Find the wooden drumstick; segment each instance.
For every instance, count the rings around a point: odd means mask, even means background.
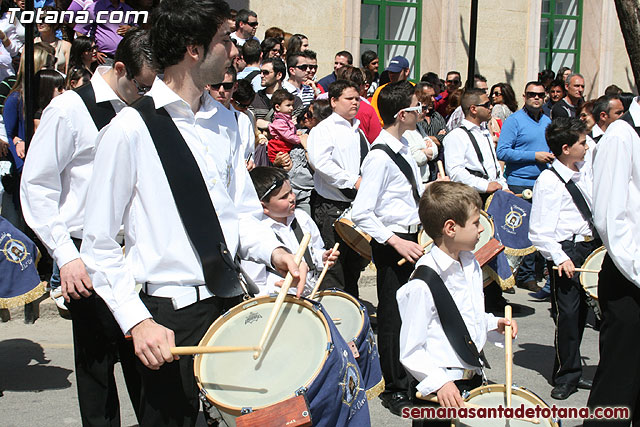
[[[528,189],[526,189],[520,194],[515,194],[516,197],[520,197],[526,200],[528,200],[532,199],[533,195],[533,194],[532,190]]]
[[[214,353],[237,352],[247,352],[254,351],[258,350],[258,347],[250,347],[228,346],[183,346],[181,347],[171,347],[170,350],[171,354],[176,355],[186,355],[205,354]]]
[[[433,240],[429,238],[430,239],[426,242],[422,244],[422,246],[423,250],[433,242]],[[404,265],[407,261],[407,259],[403,258],[397,262],[397,265],[400,266]]]
[[[592,273],[600,273],[600,270],[587,269],[581,268],[575,268],[574,270],[575,272]],[[558,266],[553,266],[552,270],[557,270],[559,269]]]
[[[428,401],[434,403],[439,404],[439,402],[436,395],[431,394],[427,395],[423,395],[417,390],[416,395],[417,399]],[[540,424],[540,420],[533,418],[529,418],[523,417],[525,418],[513,418],[515,419],[536,424]],[[465,407],[470,408],[486,408],[480,405],[468,402],[464,402]]]
[[[273,308],[268,319],[267,324],[261,338],[257,348],[253,356],[254,360],[257,360],[263,349],[265,343],[272,328],[276,318],[279,313],[289,289],[293,281],[293,277],[290,272],[288,272],[274,304]],[[298,251],[295,255],[294,259],[296,264],[300,264],[311,238],[310,233],[305,233],[299,247]],[[300,277],[300,280],[307,280],[303,277]]]
[[[506,393],[506,402],[507,408],[511,408],[512,394],[512,359],[513,355],[512,348],[512,327],[509,323],[509,325],[505,325],[505,353],[506,375],[505,389]],[[512,316],[512,307],[509,305],[505,305],[505,317],[511,324]]]
[[[440,160],[438,160],[437,163],[438,170],[440,174],[441,178],[447,177],[444,169],[443,162]]]
[[[311,299],[315,299],[316,293],[318,292],[320,284],[321,284],[329,268],[329,264],[330,263],[326,262],[320,275],[314,287],[312,292],[309,297]],[[339,243],[335,243],[335,244],[331,251],[330,256],[334,254],[338,249],[339,245]]]

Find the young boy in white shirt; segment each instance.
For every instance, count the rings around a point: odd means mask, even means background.
[[[591,214],[592,200],[592,176],[590,164],[584,161],[588,147],[586,140],[587,130],[585,124],[577,118],[555,118],[547,128],[545,134],[547,143],[556,158],[549,169],[542,172],[534,184],[529,236],[532,243],[547,260],[549,271],[552,275],[551,285],[553,313],[556,326],[555,342],[556,356],[554,360],[552,397],[562,401],[580,388],[591,389],[591,381],[581,378],[582,368],[579,348],[585,326],[588,309],[585,293],[575,272],[575,267],[580,267],[588,255],[602,244],[593,230]],[[553,270],[552,266],[557,266],[558,270]]]
[[[472,389],[481,385],[481,365],[478,355],[487,340],[498,341],[500,337],[488,332],[496,331],[503,334],[505,325],[509,325],[509,321],[484,312],[483,278],[480,266],[472,252],[483,230],[480,220],[481,198],[473,188],[461,183],[441,181],[428,185],[419,203],[419,216],[426,233],[434,239],[434,247],[417,262],[416,271],[409,282],[399,289],[396,295],[402,323],[400,334],[400,361],[415,380],[412,389],[413,403],[420,404],[414,397],[416,390],[425,395],[436,393],[440,405],[448,407],[463,407],[461,391]],[[453,301],[467,330],[456,330],[454,335],[466,336],[473,341],[475,349],[462,354],[454,349],[454,344],[447,338],[452,334],[444,332],[446,327],[451,333],[451,324],[443,325],[436,304],[434,283],[439,276]],[[436,276],[429,284],[417,278],[425,267],[432,269]],[[517,323],[512,321],[512,333],[515,338],[517,332]],[[414,420],[416,425],[433,424],[427,421]],[[441,420],[432,422],[437,425]],[[472,354],[471,363],[468,354]]]
[[[297,252],[302,235],[307,232],[311,234],[311,240],[303,259],[308,264],[309,270],[302,296],[308,296],[312,291],[325,263],[332,267],[341,252],[337,251],[326,250],[318,228],[309,215],[301,209],[296,209],[295,195],[292,190],[288,176],[284,170],[273,167],[256,167],[250,173],[255,189],[263,207],[263,222],[269,225],[283,245],[293,253]],[[283,278],[263,265],[243,261],[243,266],[254,282],[261,289],[259,295],[266,295],[278,291]],[[291,289],[292,294],[297,290]]]

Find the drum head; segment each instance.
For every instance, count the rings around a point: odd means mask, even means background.
[[[585,289],[594,299],[598,300],[598,273],[581,272],[580,275],[580,282]],[[605,247],[602,246],[589,255],[583,264],[581,268],[595,270],[601,270],[604,258],[607,252]]]
[[[371,237],[366,233],[365,233],[356,226],[351,219],[351,208],[345,210],[338,220],[334,224],[335,232],[343,239],[346,244],[364,258],[371,261],[371,244],[370,246]]]
[[[506,408],[506,397],[504,384],[491,384],[493,385],[482,386],[475,389],[470,392],[470,396],[464,401],[483,407],[497,407],[501,405]],[[503,426],[518,427],[529,427],[536,425],[524,420],[520,420],[513,418],[508,420],[495,418],[491,419],[469,418],[467,419],[457,419],[452,422],[452,426],[489,427]],[[544,408],[550,407],[535,394],[526,389],[513,386],[511,408],[518,408],[522,404],[526,408],[533,408],[537,405]],[[548,426],[558,427],[558,423],[550,419],[545,419],[539,418],[540,423],[536,426]]]
[[[359,302],[350,295],[340,291],[332,290],[326,290],[319,293],[317,301],[321,303],[330,316],[341,335],[345,341],[356,341],[362,331],[364,324],[364,313]]]
[[[287,296],[280,312],[276,319],[262,354],[257,360],[253,360],[253,352],[240,352],[197,355],[194,359],[194,371],[198,385],[206,394],[207,399],[222,411],[238,416],[243,406],[257,409],[277,403],[293,396],[299,388],[310,384],[320,371],[328,355],[327,345],[331,340],[328,324],[321,313],[313,311],[311,303]],[[258,297],[238,305],[214,322],[201,342],[201,346],[252,346],[257,345],[264,330],[275,301],[276,297]]]
[[[484,229],[480,236],[480,238],[473,251],[473,254],[490,241],[491,238],[494,237],[495,231],[493,222],[485,211],[480,211],[480,222]],[[432,239],[428,236],[424,230],[419,233],[418,242],[421,246],[426,242],[432,241]],[[430,245],[425,248],[425,252],[430,252]]]

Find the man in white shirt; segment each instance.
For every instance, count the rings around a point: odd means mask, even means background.
[[[87,193],[93,169],[96,139],[100,130],[89,109],[77,91],[68,91],[54,99],[44,111],[38,128],[31,143],[21,180],[21,202],[25,219],[48,249],[60,269],[61,289],[72,317],[78,397],[83,424],[99,425],[119,420],[118,400],[113,373],[114,364],[120,359],[134,407],[137,413],[140,390],[140,380],[135,368],[132,343],[127,342],[104,301],[93,292],[92,282],[85,269],[79,250],[83,232]],[[149,90],[155,78],[155,72],[151,67],[151,52],[147,32],[132,29],[123,39],[115,53],[115,60],[112,67],[99,67],[85,90],[90,88],[94,99],[92,106],[111,110],[111,117]]]
[[[378,305],[377,309],[378,327],[378,344],[382,369],[385,381],[385,390],[381,397],[384,406],[396,415],[400,415],[401,410],[411,402],[407,393],[409,385],[406,373],[398,358],[399,352],[400,317],[395,296],[398,289],[407,282],[413,269],[413,263],[423,255],[423,249],[417,242],[420,221],[418,215],[418,200],[424,189],[417,166],[409,150],[408,141],[402,136],[405,131],[414,130],[422,109],[414,93],[413,85],[406,81],[387,84],[381,90],[378,98],[379,112],[385,125],[362,164],[362,181],[353,205],[352,216],[354,223],[371,236],[372,257],[376,266]],[[396,265],[401,258],[411,261],[401,266]],[[410,172],[410,181],[403,171]]]
[[[638,403],[640,384],[640,346],[636,340],[640,326],[640,234],[638,230],[640,222],[640,126],[640,100],[636,98],[625,115],[611,124],[595,150],[593,165],[594,187],[593,191],[594,203],[593,213],[595,226],[607,250],[599,277],[598,295],[603,317],[600,335],[600,358],[588,404],[590,408],[608,406],[623,406],[629,408],[635,425],[640,414]],[[584,426],[604,425],[604,420],[585,420]]]
[[[596,143],[601,139],[609,125],[619,118],[624,114],[624,107],[619,97],[615,95],[603,95],[596,100],[593,106],[592,114],[596,122],[589,135]]]
[[[195,425],[199,409],[198,389],[193,374],[193,357],[174,357],[169,350],[176,345],[196,346],[215,319],[226,309],[238,303],[243,297],[239,285],[219,279],[234,273],[224,260],[238,256],[271,265],[282,272],[290,271],[295,278],[306,277],[306,268],[296,266],[292,255],[283,248],[269,229],[261,226],[257,218],[261,209],[255,193],[239,207],[235,197],[245,190],[238,188],[230,195],[218,172],[214,153],[206,152],[207,141],[216,138],[218,129],[213,118],[217,104],[204,89],[206,84],[221,81],[237,50],[229,35],[229,6],[221,0],[163,0],[155,11],[150,32],[155,63],[164,70],[164,80],[156,80],[150,93],[137,104],[149,122],[162,113],[164,130],[178,134],[172,140],[185,163],[171,164],[166,152],[156,148],[167,142],[158,136],[153,140],[149,131],[160,128],[160,122],[150,128],[137,109],[125,108],[101,134],[98,140],[93,177],[90,184],[85,217],[84,241],[81,251],[96,290],[110,308],[122,331],[131,333],[142,381],[140,410],[142,426]],[[201,259],[195,248],[193,229],[182,224],[202,217],[216,228],[217,238],[198,248],[219,251],[214,262]],[[194,210],[184,210],[191,198],[172,191],[177,181],[168,181],[167,174],[178,169],[184,169],[183,175],[194,177],[181,188],[193,184],[192,196],[197,196],[199,215],[193,217]],[[126,257],[114,239],[121,223],[125,225]],[[248,174],[245,168],[234,168],[233,174]],[[135,291],[136,283],[144,284],[139,295]],[[305,283],[302,279],[298,285],[299,293]],[[243,185],[252,185],[246,178]]]
[[[317,224],[326,247],[331,247],[339,241],[341,254],[333,268],[326,274],[322,288],[336,287],[358,298],[358,281],[361,271],[367,263],[340,238],[334,229],[333,224],[351,204],[360,185],[360,166],[369,148],[365,138],[359,128],[359,120],[355,118],[359,107],[360,99],[357,85],[342,79],[329,85],[329,97],[333,111],[332,115],[322,121],[310,131],[308,142],[308,154],[311,165],[314,170],[314,183],[315,191],[312,197],[312,216]]]
[[[247,40],[252,39],[261,42],[255,35],[258,25],[259,25],[256,13],[250,10],[245,9],[241,9],[236,16],[236,31],[229,36],[235,41],[238,46],[243,46]]]
[[[447,134],[443,141],[446,172],[452,181],[464,183],[476,189],[484,200],[492,193],[498,190],[509,190],[496,155],[494,145],[489,131],[480,125],[491,118],[491,104],[485,90],[479,89],[467,89],[462,97],[461,104],[465,117],[460,126]]]

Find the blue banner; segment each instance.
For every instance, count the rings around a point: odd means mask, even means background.
[[[36,245],[25,235],[4,218],[0,217],[0,308],[9,308],[21,306],[36,300],[45,293],[45,282],[41,283],[37,269],[36,264],[39,259],[39,252]]]
[[[502,191],[497,191],[489,197],[486,203],[486,211],[493,220],[495,228],[495,236],[505,247],[504,253],[508,255],[523,256],[537,251],[528,238],[531,203],[528,202],[512,194]]]

